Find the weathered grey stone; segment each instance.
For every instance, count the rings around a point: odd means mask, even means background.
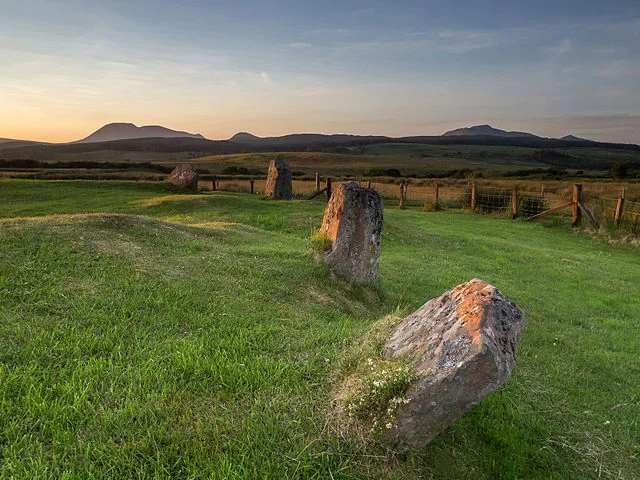
[[[197,191],[198,175],[190,164],[180,164],[171,172],[167,179],[167,181],[175,185],[183,187],[189,187]]]
[[[265,195],[271,198],[289,200],[292,198],[292,173],[288,163],[283,157],[277,157],[269,164],[268,174],[265,186]]]
[[[325,261],[331,268],[333,272],[343,277],[352,284],[367,285],[376,285],[378,276],[381,233],[383,225],[383,199],[373,190],[364,188],[355,182],[349,182],[339,186],[333,193],[327,206],[320,231],[328,236],[332,246],[329,251],[325,253]]]
[[[515,350],[525,325],[525,317],[523,311],[494,287],[479,279],[473,279],[428,302],[393,328],[385,349],[391,356],[406,355],[413,361],[419,376],[407,393],[408,403],[399,407],[396,413],[396,427],[387,431],[387,438],[401,451],[422,448],[447,426],[501,385],[508,378],[515,363]]]

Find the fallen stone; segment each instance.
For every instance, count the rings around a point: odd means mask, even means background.
[[[179,164],[171,173],[166,180],[174,185],[184,187],[188,187],[197,191],[198,175],[190,164]]]
[[[395,426],[386,432],[387,439],[401,451],[422,448],[447,426],[505,382],[509,376],[515,363],[515,350],[525,325],[525,316],[522,310],[494,287],[479,279],[473,279],[428,302],[393,328],[384,350],[393,356],[407,356],[415,366],[418,376],[406,395],[408,403],[400,406],[396,412]]]
[[[376,285],[378,276],[380,251],[381,232],[383,225],[383,199],[373,190],[364,188],[355,182],[349,182],[339,186],[333,193],[326,208],[320,232],[326,235],[331,243],[330,250],[325,253],[324,259],[334,273],[345,278],[350,283],[360,285]]]
[[[277,157],[272,160],[269,166],[267,178],[265,185],[265,196],[277,199],[291,200],[292,196],[292,173],[288,163],[283,157]]]

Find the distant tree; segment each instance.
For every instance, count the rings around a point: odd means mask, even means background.
[[[619,161],[614,164],[611,169],[611,172],[614,180],[619,180],[627,177],[631,166],[630,162]]]
[[[376,168],[372,168],[364,171],[364,177],[385,176],[393,177],[397,178],[403,176],[399,169],[388,169]]]

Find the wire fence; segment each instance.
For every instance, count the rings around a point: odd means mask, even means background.
[[[477,213],[508,218],[530,218],[553,209],[568,208],[573,198],[573,184],[557,182],[547,184],[536,182],[514,186],[513,182],[495,183],[466,182],[440,183],[435,181],[423,180],[406,182],[402,179],[395,183],[366,180],[358,180],[362,186],[374,189],[392,206],[401,203],[403,207],[431,211],[458,211],[465,210]],[[626,196],[619,186],[611,184],[585,184],[583,195],[583,203],[590,211],[598,222],[604,224],[614,224],[629,230],[635,234],[640,234],[640,185],[631,184]],[[250,193],[260,195],[264,193],[265,179],[234,178],[216,179],[215,190]],[[294,197],[299,199],[308,198],[326,186],[324,182],[319,187],[315,181],[303,180],[293,180],[292,184]],[[214,179],[201,179],[198,186],[202,190],[214,190]],[[336,181],[333,182],[333,190],[345,181]],[[623,204],[620,208],[620,198],[623,198]],[[405,196],[400,203],[400,195]]]
[[[619,227],[638,235],[640,234],[640,202],[628,200],[622,192],[617,198],[602,194],[590,192],[583,193],[584,202],[598,221],[605,223],[614,223]]]

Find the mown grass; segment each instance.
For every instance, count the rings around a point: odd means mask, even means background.
[[[324,267],[313,262],[309,236],[319,224],[324,208],[322,201],[272,202],[251,195],[220,192],[193,195],[177,194],[163,185],[139,183],[41,182],[6,180],[0,182],[0,363],[0,477],[5,478],[528,478],[639,478],[640,357],[640,258],[636,249],[610,246],[569,229],[479,216],[386,209],[379,290],[354,289],[330,279]],[[492,283],[525,310],[528,323],[517,353],[518,362],[510,381],[441,434],[424,451],[399,457],[380,447],[337,435],[327,417],[334,372],[345,346],[358,340],[374,322],[397,309],[407,313],[444,291],[475,276]]]

